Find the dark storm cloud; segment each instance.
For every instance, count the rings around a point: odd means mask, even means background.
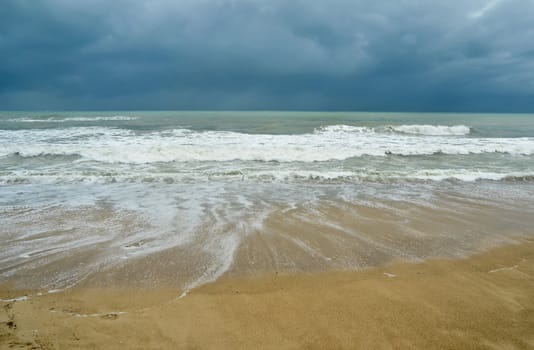
[[[109,1],[95,0],[4,0],[0,6],[0,108],[124,109],[304,109],[383,110],[534,111],[534,0],[487,0],[430,2],[421,0],[382,1],[360,0],[180,0]]]

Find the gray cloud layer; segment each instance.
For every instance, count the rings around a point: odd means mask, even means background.
[[[2,0],[0,17],[0,109],[20,108],[101,109],[298,109],[377,110],[496,111],[534,111],[534,0],[498,0],[444,1],[410,0],[388,1],[366,0],[132,0]]]

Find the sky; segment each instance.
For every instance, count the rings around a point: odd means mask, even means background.
[[[0,0],[0,109],[99,109],[122,110],[144,109],[221,110],[315,110],[483,112],[534,112],[534,0],[239,0]]]

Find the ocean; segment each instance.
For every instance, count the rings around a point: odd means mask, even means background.
[[[266,272],[311,272],[332,269],[360,269],[399,260],[416,261],[437,257],[455,258],[534,233],[534,115],[518,114],[358,113],[352,112],[198,112],[172,111],[12,112],[0,113],[0,280],[29,288],[55,289],[84,284],[172,285],[187,290],[225,275],[248,275]]]

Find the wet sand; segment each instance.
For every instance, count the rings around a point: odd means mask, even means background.
[[[362,271],[287,275],[274,273],[248,278],[226,277],[193,290],[184,298],[178,298],[180,292],[174,288],[77,288],[62,292],[37,296],[37,291],[20,291],[5,285],[0,288],[0,298],[7,299],[28,295],[30,299],[0,303],[0,348],[43,349],[339,349],[534,349],[534,239],[522,238],[521,243],[497,248],[460,260],[431,260],[420,263],[395,263]]]

